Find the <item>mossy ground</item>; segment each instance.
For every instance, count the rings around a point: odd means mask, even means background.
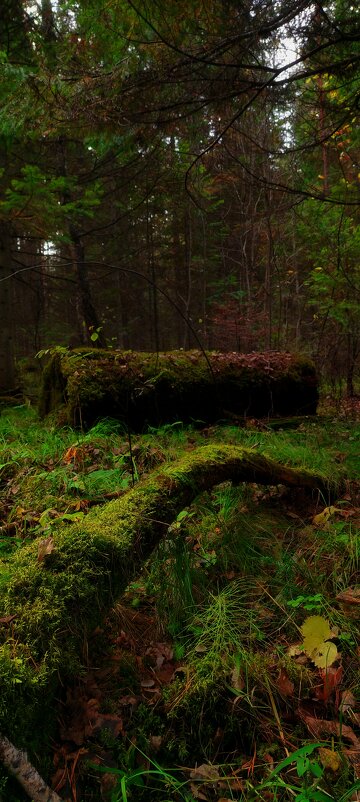
[[[35,722],[33,742],[26,745],[37,760],[44,732],[51,738],[58,769],[51,769],[48,755],[42,771],[60,782],[62,796],[84,801],[121,800],[120,781],[125,771],[128,799],[161,802],[168,799],[293,799],[285,787],[268,797],[260,790],[263,779],[282,757],[312,739],[304,716],[338,722],[342,694],[352,693],[351,710],[340,714],[356,734],[360,687],[357,607],[339,595],[346,589],[359,587],[359,488],[355,481],[359,471],[360,427],[356,421],[329,419],[302,423],[297,430],[275,431],[255,420],[244,427],[212,427],[199,431],[176,424],[129,439],[114,421],[103,422],[85,434],[44,428],[28,408],[4,412],[0,420],[2,487],[1,582],[10,587],[9,566],[14,560],[22,569],[11,592],[12,606],[6,613],[19,615],[25,626],[28,587],[35,588],[27,556],[39,549],[39,543],[69,524],[75,534],[86,526],[88,535],[81,564],[74,563],[74,545],[66,538],[45,560],[57,561],[58,569],[37,600],[38,618],[34,621],[33,648],[52,654],[52,659],[29,670],[28,656],[12,635],[12,621],[4,623],[2,662],[12,673],[13,698],[4,700],[20,743],[27,721]],[[217,446],[226,443],[250,447],[285,464],[319,471],[330,479],[344,474],[351,480],[347,491],[336,503],[328,518],[317,519],[329,502],[304,491],[248,484],[235,487],[226,482],[201,495],[176,515],[168,533],[117,605],[114,585],[114,611],[99,627],[96,623],[103,589],[97,578],[97,538],[91,535],[91,522],[99,513],[91,508],[105,496],[121,496],[138,478],[183,456],[186,460],[200,443]],[[300,628],[306,616],[323,615],[336,628],[340,670],[329,693],[314,663],[288,648],[301,642]],[[62,644],[61,664],[68,663],[70,679],[64,676],[56,708],[36,709],[39,685],[48,690],[52,667],[58,667],[58,636],[61,627],[68,633]],[[79,639],[78,624],[69,625],[69,599],[76,606],[84,595],[89,601],[86,611],[87,636],[79,653],[73,650]],[[352,769],[346,761],[339,772],[321,779],[322,787],[340,795],[352,782]],[[108,538],[108,561],[119,559],[117,533],[103,532]],[[26,710],[17,704],[19,685],[26,687]],[[52,606],[52,584],[59,582],[58,606]],[[6,800],[19,800],[21,794],[8,785]],[[142,513],[161,520],[161,509],[146,511]],[[192,777],[196,765],[215,767],[212,776],[205,767]],[[342,750],[337,737],[331,748]]]

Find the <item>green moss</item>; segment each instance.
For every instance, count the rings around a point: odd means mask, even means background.
[[[41,708],[44,686],[49,697],[57,674],[64,678],[76,674],[80,669],[84,645],[89,634],[99,622],[103,614],[138,571],[140,566],[181,510],[190,504],[197,494],[213,485],[226,480],[297,484],[324,489],[322,478],[284,468],[254,452],[233,446],[205,446],[189,452],[180,460],[156,470],[124,496],[90,512],[81,522],[54,530],[47,554],[42,554],[41,539],[19,549],[5,566],[10,575],[7,586],[0,591],[0,617],[14,616],[11,622],[12,639],[9,650],[8,630],[4,625],[1,630],[3,658],[0,662],[0,677],[5,705],[0,712],[0,729],[11,736],[18,733],[17,720],[9,719],[7,710],[13,695],[14,679],[20,671],[17,693],[17,706],[19,713],[30,726],[31,716],[23,707],[36,707],[36,697]],[[31,732],[24,727],[24,739]]]

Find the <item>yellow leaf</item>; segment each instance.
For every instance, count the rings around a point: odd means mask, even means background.
[[[304,622],[301,628],[301,630],[304,640],[303,647],[306,653],[311,656],[312,652],[325,642],[331,635],[331,631],[330,626],[327,620],[320,616],[309,616]]]
[[[329,507],[325,507],[323,511],[312,518],[312,523],[317,526],[321,527],[326,525],[329,519],[334,513],[340,511],[333,505]]]
[[[316,649],[314,651],[311,658],[315,665],[319,668],[326,669],[334,663],[338,656],[337,648],[335,644],[328,641],[323,643]]]
[[[320,761],[322,765],[325,770],[329,770],[335,773],[341,768],[342,764],[341,756],[336,752],[328,748],[320,747],[319,750],[319,755]]]

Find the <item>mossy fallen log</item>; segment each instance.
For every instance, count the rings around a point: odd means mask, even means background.
[[[208,352],[205,356],[201,351],[148,353],[103,350],[97,349],[69,351],[60,348],[52,354],[44,371],[39,411],[42,418],[55,409],[63,408],[59,420],[67,425],[88,427],[102,417],[115,417],[139,432],[147,425],[157,426],[174,420],[213,422],[229,415],[259,417],[315,414],[318,400],[317,378],[313,363],[306,357],[277,352],[246,354]]]
[[[81,667],[90,634],[130,581],[181,510],[201,492],[225,480],[306,487],[320,492],[327,498],[331,489],[324,478],[305,471],[288,468],[250,450],[225,445],[202,447],[189,452],[180,460],[157,469],[123,496],[91,511],[82,521],[68,526],[61,524],[46,541],[39,539],[18,550],[9,562],[2,565],[0,579],[0,731],[20,746],[31,747],[33,752],[44,747],[54,724],[53,697],[60,682],[77,675]]]

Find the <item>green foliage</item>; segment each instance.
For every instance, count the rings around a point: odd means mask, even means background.
[[[360,787],[360,781],[353,782],[346,791],[335,797],[328,789],[322,790],[319,784],[324,775],[324,769],[315,753],[318,749],[327,745],[320,743],[311,743],[305,745],[291,754],[279,763],[271,773],[269,778],[257,786],[247,798],[253,802],[257,800],[266,800],[268,791],[277,794],[281,794],[281,798],[293,799],[297,802],[346,802]],[[299,783],[283,778],[281,774],[284,770],[288,770],[295,769],[297,776],[301,782]]]
[[[134,797],[134,789],[138,800],[148,799],[155,791],[157,802],[172,802],[173,798],[181,802],[195,802],[195,798],[188,789],[186,780],[177,778],[176,774],[182,774],[181,770],[176,768],[164,769],[156,760],[149,758],[138,748],[134,750],[140,759],[144,759],[149,764],[149,768],[137,768],[125,770],[118,768],[100,768],[96,766],[97,770],[114,775],[117,781],[111,796],[111,802],[127,802]]]
[[[4,199],[0,203],[0,216],[7,218],[13,216],[20,217],[25,214],[36,218],[37,225],[40,219],[46,227],[49,235],[57,239],[59,230],[64,229],[60,239],[67,239],[66,222],[70,215],[75,220],[79,217],[93,217],[96,207],[100,205],[101,187],[98,181],[91,187],[87,187],[83,190],[76,186],[76,180],[62,176],[55,177],[43,173],[38,166],[27,164],[21,170],[21,177],[11,179],[10,186],[4,191]],[[73,197],[71,201],[65,201],[64,197]]]

